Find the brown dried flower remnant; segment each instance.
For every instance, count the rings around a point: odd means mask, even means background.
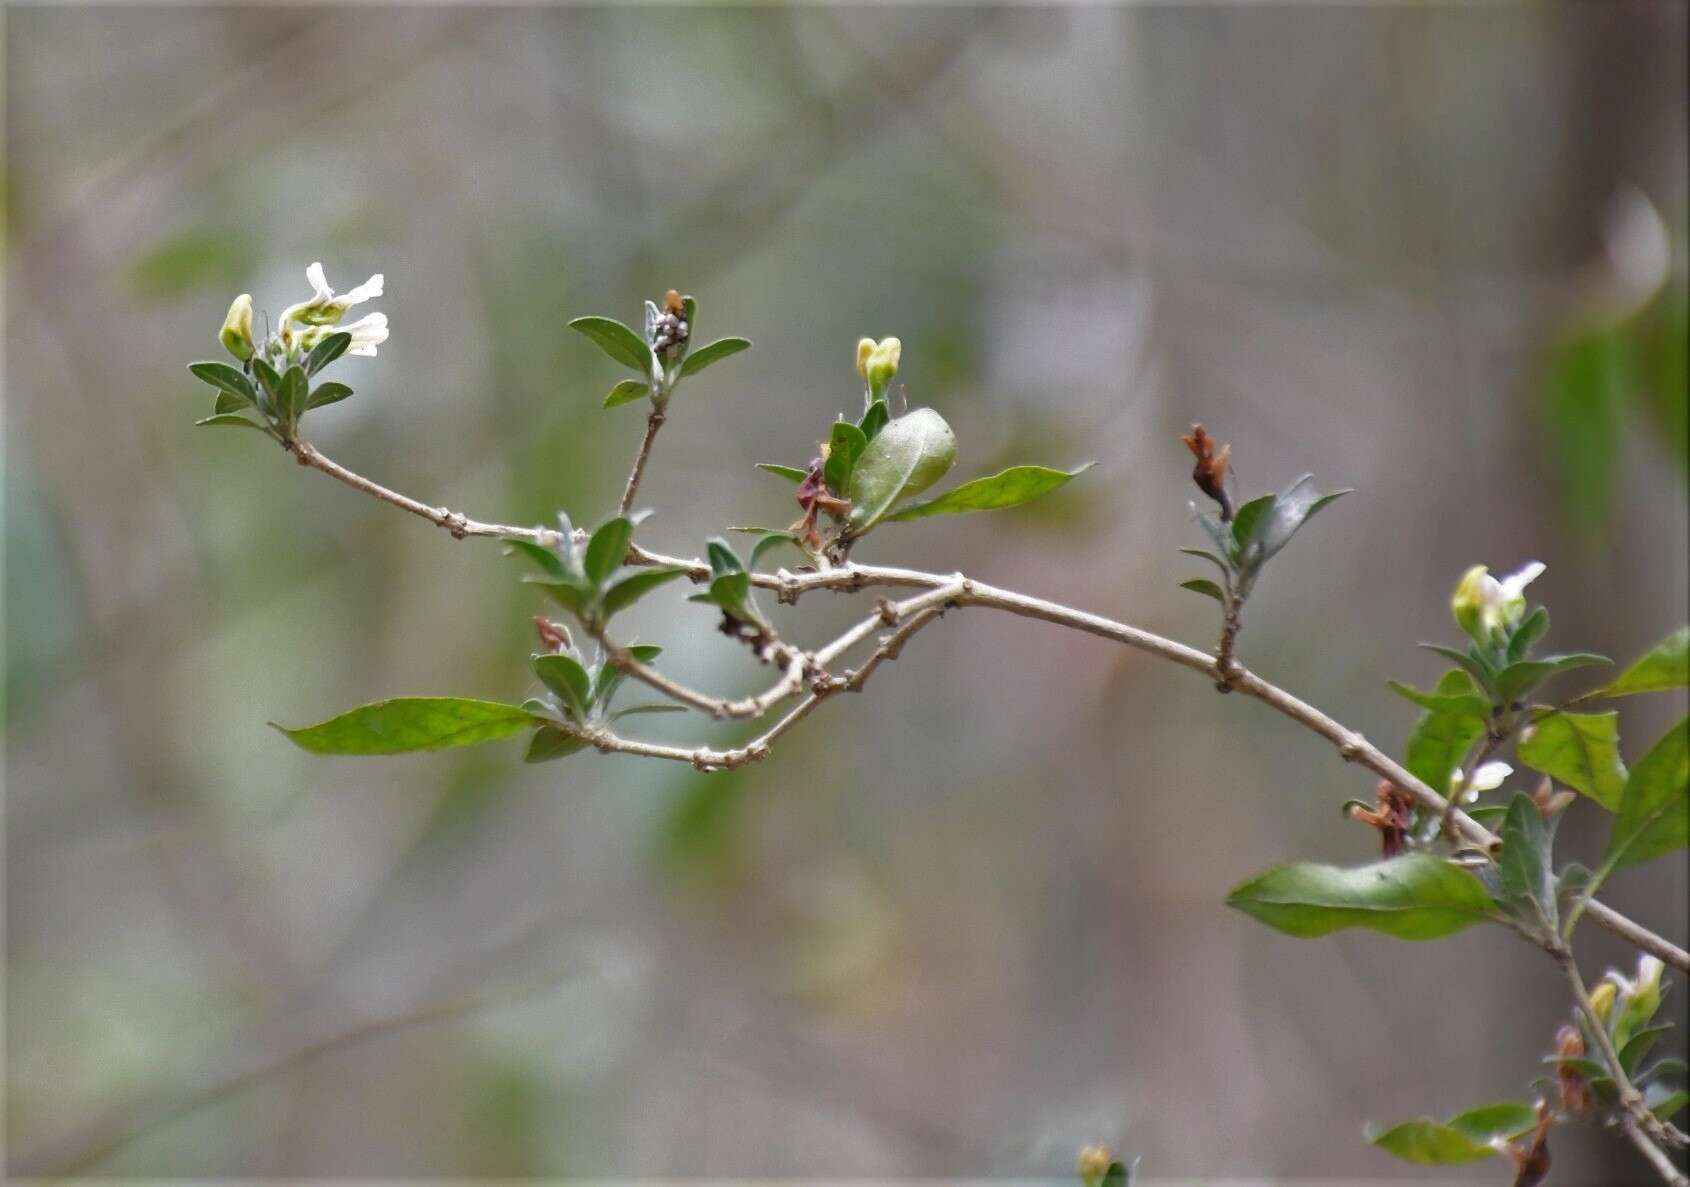
[[[1542,818],[1548,820],[1569,806],[1577,796],[1570,790],[1555,791],[1552,780],[1546,775],[1530,795]]]
[[[1352,803],[1348,810],[1349,817],[1378,829],[1381,834],[1382,856],[1387,858],[1399,855],[1406,850],[1406,840],[1412,829],[1411,809],[1414,803],[1407,794],[1388,781],[1380,781],[1377,788],[1377,808],[1369,809],[1358,803]]]
[[[1216,443],[1201,423],[1193,424],[1191,432],[1181,438],[1197,460],[1192,477],[1199,489],[1220,506],[1220,519],[1225,522],[1232,520],[1234,509],[1226,484],[1231,444],[1216,448]]]
[[[1517,1142],[1502,1143],[1502,1149],[1514,1162],[1516,1169],[1513,1187],[1537,1187],[1545,1181],[1551,1166],[1551,1159],[1547,1143],[1547,1134],[1555,1115],[1550,1109],[1546,1101],[1540,1100],[1537,1107],[1538,1113],[1537,1125],[1531,1136],[1531,1145],[1523,1147]]]
[[[1591,1096],[1588,1084],[1583,1074],[1573,1063],[1562,1062],[1557,1065],[1557,1079],[1560,1101],[1560,1112],[1568,1114],[1582,1113],[1590,1106]],[[1584,1040],[1576,1026],[1562,1025],[1556,1035],[1557,1055],[1563,1062],[1583,1058],[1587,1050]]]
[[[572,642],[569,631],[564,624],[549,620],[542,615],[535,615],[532,620],[543,647],[554,653],[562,652],[570,649]]]

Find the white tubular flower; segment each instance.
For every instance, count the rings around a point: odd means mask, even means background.
[[[1452,798],[1469,803],[1477,800],[1480,794],[1500,787],[1513,772],[1513,768],[1506,762],[1494,761],[1482,765],[1474,772],[1471,782],[1467,782],[1463,772],[1458,769],[1451,774],[1449,791]]]
[[[1462,578],[1452,598],[1452,610],[1457,621],[1464,631],[1478,639],[1502,629],[1511,629],[1520,623],[1527,605],[1523,589],[1546,570],[1544,563],[1532,561],[1500,581],[1490,575],[1486,566],[1473,566]]]
[[[369,314],[355,322],[338,328],[352,336],[352,342],[347,353],[351,355],[374,357],[377,353],[377,346],[386,341],[389,335],[387,316],[379,311]]]
[[[336,295],[328,284],[322,264],[315,261],[307,270],[307,278],[314,291],[311,300],[297,303],[284,310],[279,321],[283,343],[291,346],[294,325],[309,326],[334,326],[350,308],[383,294],[384,274],[377,273],[364,283],[343,294]]]

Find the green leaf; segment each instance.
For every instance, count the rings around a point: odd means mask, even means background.
[[[1630,772],[1603,860],[1605,868],[1616,869],[1634,865],[1690,845],[1690,718],[1682,719],[1668,731]]]
[[[652,374],[653,358],[650,347],[636,332],[617,320],[604,317],[591,316],[574,319],[567,326],[589,338],[614,360],[636,371],[644,378]]]
[[[756,468],[779,477],[785,478],[795,483],[802,482],[807,475],[807,471],[799,468],[771,463],[757,463]]]
[[[1246,546],[1253,542],[1259,527],[1264,523],[1278,496],[1268,494],[1250,500],[1237,510],[1231,524],[1232,552],[1234,556],[1241,555]]]
[[[1516,793],[1510,801],[1502,830],[1503,849],[1497,860],[1499,880],[1505,895],[1510,902],[1531,904],[1545,927],[1552,930],[1556,927],[1557,909],[1556,881],[1552,870],[1551,833],[1531,798],[1523,793]]]
[[[1618,810],[1628,777],[1619,752],[1618,713],[1610,712],[1588,714],[1556,712],[1533,723],[1522,733],[1516,752],[1522,763],[1592,798],[1610,811]]]
[[[652,566],[629,571],[629,575],[613,580],[606,590],[602,599],[603,612],[607,618],[632,605],[648,593],[689,571],[685,566],[670,565],[666,566]]]
[[[1500,670],[1495,676],[1495,688],[1498,698],[1505,703],[1514,703],[1520,701],[1541,683],[1556,672],[1556,664],[1546,660],[1522,660],[1508,665]]]
[[[194,422],[195,426],[242,426],[258,430],[270,436],[270,431],[264,426],[258,424],[242,416],[234,414],[218,414]]]
[[[847,421],[835,421],[831,428],[830,439],[824,470],[824,478],[829,488],[837,494],[844,494],[849,488],[850,475],[857,460],[868,444],[867,438],[859,427]]]
[[[1087,463],[1069,471],[1034,465],[1013,466],[994,475],[966,482],[937,497],[903,507],[887,518],[901,522],[937,515],[1015,507],[1054,491],[1096,463]]]
[[[1494,689],[1495,672],[1482,659],[1470,652],[1465,652],[1439,644],[1421,643],[1420,647],[1455,662],[1471,676],[1479,689],[1488,692]]]
[[[534,732],[524,757],[525,763],[538,763],[558,759],[578,752],[587,746],[586,742],[577,736],[556,726],[545,725]]]
[[[1510,637],[1507,648],[1507,660],[1512,663],[1525,658],[1530,648],[1547,631],[1549,624],[1549,616],[1546,608],[1540,606],[1523,620]]]
[[[561,698],[567,708],[571,709],[578,720],[585,720],[592,703],[592,682],[586,670],[578,660],[568,655],[554,653],[534,656],[533,669],[544,684]]]
[[[1412,773],[1441,794],[1447,791],[1451,776],[1471,747],[1486,730],[1484,718],[1464,713],[1429,710],[1418,718],[1405,744],[1405,764]],[[1466,672],[1453,671],[1441,676],[1433,695],[1450,697],[1470,695],[1473,685]]]
[[[891,419],[887,403],[883,398],[871,402],[858,423],[867,440],[872,441]]]
[[[751,571],[755,571],[760,560],[767,552],[782,545],[789,545],[801,552],[798,546],[796,537],[789,531],[771,530],[765,532],[756,542],[751,550],[747,566]]]
[[[1637,1070],[1659,1037],[1675,1029],[1671,1023],[1647,1026],[1636,1031],[1628,1037],[1618,1052],[1621,1066],[1629,1076],[1635,1077]]]
[[[255,355],[250,361],[251,368],[260,381],[265,391],[274,399],[279,392],[282,384],[281,374],[263,357]]]
[[[1531,1104],[1514,1101],[1502,1101],[1472,1108],[1448,1120],[1447,1126],[1479,1143],[1487,1143],[1494,1137],[1512,1139],[1532,1130],[1537,1126],[1537,1111]]]
[[[1216,583],[1208,579],[1198,578],[1185,581],[1180,583],[1180,587],[1211,598],[1225,607],[1227,600],[1226,595]]]
[[[1674,1089],[1664,1085],[1650,1084],[1644,1092],[1645,1106],[1659,1118],[1669,1119],[1690,1104],[1690,1092],[1682,1088]]]
[[[679,375],[683,377],[691,375],[723,359],[750,348],[752,343],[743,337],[725,337],[688,352],[681,366]]]
[[[717,576],[728,573],[745,572],[745,566],[726,540],[720,537],[714,537],[707,541],[707,555],[713,574]]]
[[[1367,927],[1402,939],[1419,940],[1442,937],[1487,919],[1493,910],[1490,897],[1473,873],[1426,854],[1410,854],[1354,869],[1311,863],[1294,863],[1276,867],[1238,886],[1227,896],[1227,904],[1282,932],[1299,937],[1315,937],[1349,927]]]
[[[1595,697],[1617,697],[1684,687],[1690,683],[1690,625],[1679,629],[1638,660],[1614,681],[1591,695]]]
[[[270,723],[303,749],[319,754],[380,755],[459,747],[511,737],[535,725],[535,716],[517,706],[471,699],[444,697],[406,697],[365,705],[316,725],[292,729]]]
[[[610,663],[604,663],[599,668],[593,682],[593,701],[602,713],[608,706],[614,694],[628,674]],[[664,649],[660,646],[649,644],[631,644],[625,649],[629,655],[643,664],[649,665],[659,657]]]
[[[1421,1119],[1400,1124],[1372,1137],[1371,1143],[1402,1160],[1422,1165],[1453,1165],[1481,1161],[1498,1155],[1498,1151],[1486,1142],[1476,1141],[1457,1129],[1428,1119]]]
[[[305,409],[305,405],[308,395],[308,382],[303,368],[296,364],[289,367],[282,377],[280,388],[277,394],[277,408],[282,420],[290,426],[296,422]]]
[[[1321,494],[1314,489],[1312,475],[1305,474],[1294,481],[1275,497],[1259,526],[1255,528],[1253,535],[1264,560],[1277,554],[1306,522],[1326,506],[1351,491],[1347,489]]]
[[[257,393],[250,379],[240,370],[226,363],[213,361],[191,363],[188,368],[197,378],[250,404],[256,404]]]
[[[237,414],[254,406],[251,402],[243,397],[227,391],[219,391],[215,398],[213,412],[218,415],[229,414]]]
[[[545,580],[538,576],[525,576],[523,582],[535,585],[550,595],[564,608],[578,615],[585,610],[590,600],[590,591],[585,586],[574,581],[553,582]]]
[[[309,410],[339,402],[352,395],[354,391],[348,385],[335,381],[326,381],[315,388],[306,401],[305,409]]]
[[[512,555],[521,555],[535,564],[553,581],[563,582],[569,579],[561,558],[552,550],[529,541],[512,539],[505,542]]]
[[[632,521],[627,516],[619,516],[609,520],[594,531],[587,546],[583,563],[585,577],[595,587],[602,586],[622,563],[628,551],[634,529]]]
[[[1466,671],[1456,671],[1449,674],[1460,678],[1452,683],[1464,686],[1464,691],[1456,693],[1424,692],[1398,681],[1387,681],[1388,687],[1410,701],[1432,712],[1460,716],[1476,717],[1482,720],[1490,711],[1489,702],[1479,695]]]
[[[619,720],[628,716],[679,713],[683,713],[688,711],[686,706],[669,703],[654,703],[634,706],[619,710],[610,716],[612,720]]]
[[[629,379],[617,382],[603,401],[602,408],[609,409],[649,396],[649,383],[642,380]]]
[[[931,408],[919,408],[890,421],[864,450],[852,472],[849,493],[853,505],[849,520],[852,533],[859,535],[874,527],[900,499],[918,494],[942,478],[955,461],[956,438],[942,417]]]
[[[342,355],[351,345],[351,335],[344,331],[338,331],[322,339],[309,353],[304,362],[304,370],[307,377],[313,376]]]
[[[1230,580],[1231,572],[1230,567],[1224,559],[1212,552],[1202,549],[1181,547],[1178,551],[1184,554],[1205,559],[1218,568],[1223,576],[1223,580]]]

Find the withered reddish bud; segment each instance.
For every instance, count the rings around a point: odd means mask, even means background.
[[[1587,1110],[1591,1102],[1589,1086],[1583,1074],[1573,1065],[1564,1062],[1557,1065],[1557,1078],[1561,1113],[1578,1114]],[[1587,1051],[1583,1036],[1575,1026],[1563,1025],[1556,1034],[1557,1054],[1561,1060],[1581,1059]]]
[[[1529,1146],[1523,1147],[1516,1142],[1507,1143],[1505,1150],[1514,1162],[1517,1170],[1512,1187],[1537,1187],[1544,1182],[1550,1170],[1551,1160],[1547,1142],[1547,1134],[1554,1117],[1546,1101],[1539,1100],[1538,1105],[1538,1121]]]
[[[1576,797],[1574,792],[1567,790],[1555,792],[1551,778],[1545,776],[1531,794],[1532,801],[1537,808],[1541,816],[1547,820],[1565,809]]]
[[[684,312],[684,306],[681,294],[676,289],[668,289],[664,295],[662,303],[662,307],[665,312],[670,314],[679,315]]]
[[[540,615],[535,615],[532,620],[543,647],[552,652],[560,652],[568,649],[571,645],[571,638],[567,628],[563,624],[551,621]]]
[[[1200,490],[1219,505],[1221,520],[1230,522],[1233,512],[1232,500],[1226,489],[1227,472],[1230,455],[1230,445],[1219,447],[1201,424],[1194,424],[1190,433],[1181,438],[1197,460],[1192,474],[1193,480]]]
[[[1371,810],[1357,806],[1350,808],[1350,817],[1379,830],[1381,834],[1382,856],[1389,858],[1405,852],[1407,838],[1412,828],[1411,798],[1388,781],[1380,781],[1377,790],[1377,807]]]

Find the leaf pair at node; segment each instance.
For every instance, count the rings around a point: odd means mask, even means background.
[[[244,427],[258,430],[285,444],[296,440],[299,423],[306,411],[338,402],[354,393],[346,384],[330,380],[312,387],[309,381],[348,350],[353,339],[349,333],[342,331],[326,336],[298,361],[279,369],[260,354],[255,354],[239,368],[217,360],[189,364],[190,373],[217,390],[212,415],[194,423],[201,425]]]
[[[1224,606],[1247,599],[1267,562],[1277,555],[1304,524],[1327,505],[1351,491],[1347,488],[1322,494],[1315,489],[1312,474],[1302,475],[1277,494],[1262,495],[1243,504],[1229,520],[1214,512],[1198,512],[1194,503],[1191,509],[1217,551],[1185,548],[1179,551],[1205,559],[1216,566],[1221,576],[1220,584],[1201,578],[1182,582],[1182,587],[1216,600]]]
[[[537,586],[595,631],[650,592],[687,572],[685,565],[626,565],[638,516],[617,516],[600,525],[590,536],[584,548],[579,545],[568,517],[560,515],[556,543],[549,547],[523,540],[506,541],[512,551],[531,561],[540,571],[522,579]]]
[[[680,380],[751,346],[749,339],[729,336],[695,349],[691,346],[696,325],[695,299],[669,290],[661,307],[647,300],[644,335],[615,319],[598,315],[573,319],[568,325],[594,342],[610,358],[634,371],[640,378],[619,381],[604,399],[603,406],[608,409],[646,397],[658,408],[664,406]]]

